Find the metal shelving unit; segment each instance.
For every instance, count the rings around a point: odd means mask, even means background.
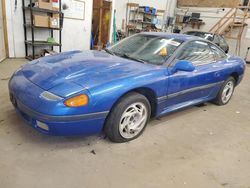
[[[59,52],[61,52],[61,48],[62,44],[61,45],[62,39],[62,16],[61,5],[61,1],[59,1],[59,11],[53,10],[45,9],[34,7],[32,7],[33,0],[27,0],[29,1],[22,0],[23,18],[24,36],[25,42],[24,40],[25,46],[25,55],[27,59],[31,60],[35,59],[35,47],[43,46],[46,47],[50,47],[51,50],[54,50],[54,46],[58,46],[59,48]],[[51,16],[54,14],[58,14],[59,16],[59,28],[41,27],[35,26],[33,20],[34,22],[33,16],[35,12],[43,13],[48,15]],[[50,30],[50,37],[54,37],[54,31],[58,31],[59,33],[59,43],[50,43],[46,41],[38,41],[35,39],[35,35],[34,30],[45,29]],[[29,12],[30,18],[30,23],[27,23],[26,12]],[[31,39],[28,39],[27,32],[28,29],[31,30]],[[31,48],[31,55],[27,54],[29,53],[29,48]],[[25,4],[29,2],[29,6]]]
[[[152,25],[154,25],[153,23],[153,19],[157,17],[158,15],[150,12],[146,12],[141,10],[142,7],[138,4],[136,3],[127,3],[127,12],[126,19],[127,35],[129,35],[132,33],[137,33],[145,30],[145,27]]]

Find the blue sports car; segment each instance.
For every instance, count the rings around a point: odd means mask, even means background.
[[[157,33],[140,33],[127,38],[104,51],[73,51],[49,56],[35,60],[25,65],[15,72],[9,82],[10,99],[18,113],[34,128],[43,133],[51,135],[63,135],[92,134],[104,131],[112,142],[126,142],[134,139],[141,135],[151,117],[158,117],[188,106],[211,101],[219,105],[224,105],[228,103],[232,96],[235,88],[241,81],[244,74],[245,66],[244,60],[239,57],[226,55],[220,48],[208,41],[197,37],[177,34]]]

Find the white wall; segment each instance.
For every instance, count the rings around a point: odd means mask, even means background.
[[[85,50],[90,48],[91,24],[92,20],[92,14],[93,0],[85,0],[85,20],[76,20],[64,18],[64,24],[62,32],[62,51],[66,51],[76,49]],[[9,53],[10,57],[25,57],[24,32],[23,26],[22,5],[21,0],[17,0],[17,9],[15,10],[15,1],[6,0],[7,28],[8,33]],[[38,34],[36,39],[46,40],[48,36],[48,31],[44,30],[39,32],[39,36]],[[53,33],[57,33],[56,31]]]
[[[65,51],[72,50],[76,49],[83,50],[89,49],[90,45],[92,14],[93,0],[85,0],[85,21],[64,18],[64,27],[62,33],[62,50]],[[15,9],[14,1],[6,0],[6,6],[8,38],[9,49],[9,53],[10,57],[25,57],[23,26],[23,21],[21,4],[21,0],[18,0],[17,9]],[[166,15],[170,16],[174,16],[174,11],[176,4],[176,0],[123,0],[125,1],[117,0],[113,0],[113,9],[116,9],[116,21],[117,29],[121,29],[122,25],[122,20],[126,18],[126,4],[129,2],[133,2],[138,3],[142,6],[150,6],[154,7],[158,9],[163,9],[167,10]],[[223,12],[221,8],[217,14],[217,8],[191,8],[193,12],[201,12],[201,18],[205,21],[205,25],[201,27],[201,30],[207,31],[226,13],[227,9]],[[245,31],[242,38],[241,56],[244,57],[246,52],[247,47],[250,46],[250,39],[245,39]],[[42,33],[40,31],[37,39],[47,39],[49,33],[44,30]],[[234,53],[236,44],[235,40],[227,40],[231,47],[230,53]],[[184,31],[193,29],[189,27],[185,27]],[[111,31],[113,31],[112,24],[111,25]],[[250,20],[248,24],[250,25]],[[112,32],[109,33],[112,35]]]
[[[225,11],[222,11],[222,9],[214,8],[190,8],[189,12],[200,12],[201,14],[201,18],[205,23],[205,25],[201,26],[200,31],[208,31],[216,24],[218,20],[222,17],[228,12],[229,8],[226,8]],[[246,28],[244,32],[243,31],[241,46],[240,56],[244,58],[246,54],[247,47],[250,47],[250,39],[246,38]],[[235,54],[236,44],[236,40],[230,39],[226,39],[230,47],[230,49],[229,53],[231,54]],[[198,30],[197,28],[193,29],[189,26],[187,27],[185,27],[182,32],[188,31],[191,30]],[[250,27],[250,19],[248,19],[247,22]],[[233,34],[237,34],[238,32],[234,30],[235,31],[231,33]],[[250,52],[247,59],[250,60]]]
[[[85,20],[77,20],[69,19],[65,18],[64,21],[62,36],[63,36],[62,41],[62,51],[66,51],[75,49],[80,50],[85,50],[90,49],[91,32],[92,22],[92,18],[93,0],[85,0]]]
[[[115,7],[117,13],[116,16],[116,21],[117,29],[122,29],[122,22],[123,18],[126,22],[126,13],[127,3],[131,2],[136,3],[137,3],[141,6],[149,6],[157,8],[155,9],[167,10],[167,15],[173,15],[174,11],[174,9],[176,6],[176,0],[116,0]]]
[[[91,30],[92,14],[93,0],[85,0],[85,21],[69,19],[65,18],[62,33],[62,51],[74,50],[75,49],[84,50],[89,49],[90,45]],[[21,0],[17,0],[17,8],[15,11],[15,1],[6,0],[7,27],[8,33],[9,53],[10,57],[25,57],[24,33],[23,24],[22,5]],[[168,10],[167,15],[173,15],[176,4],[176,0],[127,0],[113,0],[113,10],[116,9],[116,21],[117,29],[121,29],[122,19],[126,19],[126,5],[129,1],[132,2],[138,3],[142,6],[151,6],[157,9],[163,9]],[[49,34],[49,32],[45,30],[37,31],[36,39],[46,40]],[[112,38],[113,24],[111,24],[110,40]],[[56,31],[55,32],[55,38],[57,38]]]

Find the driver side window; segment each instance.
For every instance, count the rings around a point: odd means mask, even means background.
[[[214,55],[209,46],[208,43],[201,41],[192,41],[185,45],[181,52],[177,55],[177,59],[180,60],[186,60],[190,61],[195,65],[193,66],[198,66],[206,64],[213,63],[215,60]]]
[[[216,61],[220,61],[226,59],[227,57],[227,55],[221,50],[216,46],[211,44],[210,46],[212,51],[213,51],[214,55],[216,59]]]

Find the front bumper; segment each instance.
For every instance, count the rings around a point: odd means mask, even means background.
[[[98,133],[102,131],[106,116],[107,116],[108,112],[103,112],[90,114],[70,116],[51,116],[39,113],[35,111],[30,109],[26,106],[21,103],[20,101],[16,100],[14,104],[16,110],[21,117],[31,126],[38,131],[44,134],[50,135],[61,136],[84,135],[89,135]],[[39,122],[46,124],[48,128],[44,129],[39,126]]]

